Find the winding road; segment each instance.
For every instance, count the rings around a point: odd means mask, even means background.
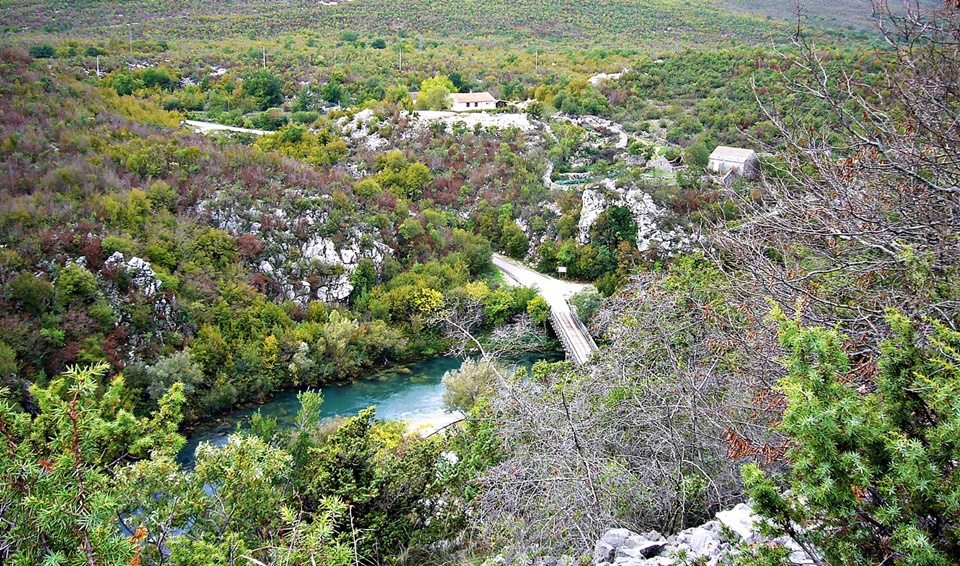
[[[547,302],[551,309],[550,320],[561,341],[568,356],[575,365],[580,365],[588,360],[597,347],[584,326],[574,315],[570,309],[566,299],[588,286],[556,279],[537,272],[498,254],[493,254],[493,263],[507,278],[516,284],[537,289],[539,293]]]

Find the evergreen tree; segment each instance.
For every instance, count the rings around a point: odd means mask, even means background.
[[[280,78],[275,75],[268,70],[264,69],[260,69],[247,74],[244,78],[242,85],[242,90],[244,94],[254,99],[257,103],[261,110],[278,106],[283,103],[282,84]]]
[[[120,530],[117,520],[130,501],[152,497],[151,493],[124,491],[121,480],[127,462],[151,456],[172,457],[184,441],[176,432],[183,400],[182,385],[174,384],[160,402],[158,410],[150,417],[137,418],[125,408],[126,391],[122,377],[114,378],[104,392],[99,392],[100,380],[108,366],[101,364],[87,368],[71,368],[44,388],[37,386],[30,388],[40,410],[35,416],[20,411],[4,398],[6,391],[0,389],[0,430],[6,447],[0,453],[0,517],[0,563],[17,565],[52,564],[130,564],[138,554],[143,538],[129,537]]]
[[[876,564],[947,565],[960,563],[960,475],[956,464],[960,459],[960,404],[960,333],[937,324],[935,335],[926,339],[906,317],[892,313],[888,318],[895,334],[882,345],[874,391],[868,381],[858,387],[842,345],[844,337],[834,330],[807,328],[778,314],[782,345],[790,352],[783,363],[789,373],[780,383],[788,404],[778,429],[792,440],[786,457],[791,467],[786,474],[767,476],[755,466],[745,468],[745,477],[758,512],[772,518],[777,532],[790,534],[813,555],[830,564]],[[790,489],[781,495],[781,485]]]

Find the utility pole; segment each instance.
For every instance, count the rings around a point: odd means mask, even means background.
[[[126,24],[128,28],[128,46],[131,59],[133,55],[132,26],[137,25],[141,25],[135,21],[134,23],[130,23]]]
[[[99,53],[96,57],[96,75],[99,79],[101,77],[100,66],[100,58]]]
[[[265,70],[266,67],[265,52],[265,46],[262,46],[262,66]]]
[[[402,73],[402,45],[400,45],[398,49],[399,61],[399,72]]]

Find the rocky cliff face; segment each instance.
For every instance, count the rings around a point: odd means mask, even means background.
[[[122,270],[128,273],[130,279],[130,283],[146,297],[151,297],[160,290],[162,285],[160,280],[158,279],[149,262],[139,257],[133,257],[127,262],[124,256],[121,252],[114,252],[104,263],[104,270]]]
[[[579,224],[578,243],[588,244],[590,228],[599,216],[607,209],[620,206],[628,208],[638,228],[637,244],[640,251],[656,248],[668,253],[691,248],[696,241],[695,236],[682,229],[664,231],[659,228],[658,221],[667,215],[667,211],[657,205],[651,196],[638,188],[618,187],[612,179],[606,179],[598,186],[585,189],[582,194],[582,206]]]
[[[370,258],[378,268],[393,251],[381,241],[376,231],[365,226],[356,220],[344,221],[327,195],[307,196],[292,194],[278,202],[257,201],[240,204],[225,197],[203,204],[199,212],[208,214],[216,227],[236,235],[250,234],[265,243],[256,269],[278,285],[280,296],[304,307],[313,299],[329,303],[344,301],[353,289],[350,278],[362,258]]]

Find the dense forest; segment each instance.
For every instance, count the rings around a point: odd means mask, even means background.
[[[48,3],[5,1],[0,35],[0,560],[4,564],[567,564],[591,562],[594,543],[611,527],[675,534],[745,500],[767,521],[762,542],[722,532],[726,556],[670,555],[675,564],[791,565],[796,547],[814,564],[954,564],[960,561],[958,240],[957,44],[960,10],[953,2],[856,11],[846,2],[817,2],[799,15],[766,2],[470,2],[172,3],[136,0],[112,6],[79,0]],[[372,371],[444,354],[463,356],[462,365],[443,376],[445,405],[463,418],[427,433],[378,418],[375,406],[344,418],[326,414],[319,386],[365,379]],[[588,285],[568,301],[600,347],[586,364],[540,361],[528,369],[510,364],[512,354],[559,349],[546,290],[516,286],[494,266],[494,254]],[[193,428],[291,389],[301,405],[292,427],[257,412],[220,446],[202,443],[188,467],[176,459]],[[718,174],[710,153],[721,145],[757,150],[760,177]],[[484,112],[450,113],[452,94],[490,92],[501,104]]]

